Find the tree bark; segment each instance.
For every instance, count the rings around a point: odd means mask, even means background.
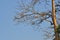
[[[55,36],[55,40],[59,40],[59,34],[60,33],[56,32],[58,26],[56,21],[56,17],[55,6],[54,0],[52,0],[52,19],[54,26]]]

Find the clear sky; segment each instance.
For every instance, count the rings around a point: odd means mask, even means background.
[[[13,16],[16,15],[15,10],[16,12],[17,3],[18,5],[17,0],[0,0],[0,40],[43,40],[42,33],[37,31],[33,31],[31,25],[24,24],[16,25],[15,26],[15,22],[13,20]]]

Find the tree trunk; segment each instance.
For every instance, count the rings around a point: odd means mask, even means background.
[[[55,6],[54,0],[52,0],[52,19],[54,26],[55,36],[55,40],[59,40],[59,34],[60,33],[56,32],[58,25],[57,27],[56,17]]]

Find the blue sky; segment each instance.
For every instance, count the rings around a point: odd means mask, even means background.
[[[43,40],[42,33],[37,31],[33,31],[31,25],[24,24],[23,26],[23,24],[17,25],[15,25],[15,22],[13,20],[13,16],[16,15],[15,11],[16,13],[16,9],[18,2],[17,4],[17,0],[0,0],[0,40]]]

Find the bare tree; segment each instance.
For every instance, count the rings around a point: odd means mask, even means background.
[[[55,35],[54,36],[56,37],[52,39],[57,40],[59,40],[59,32],[56,31],[59,30],[60,30],[60,28],[58,27],[60,19],[59,17],[60,13],[60,8],[59,10],[60,5],[60,1],[59,0],[33,0],[29,1],[31,0],[26,0],[26,4],[24,1],[23,3],[23,0],[20,1],[22,2],[18,2],[20,3],[19,9],[18,7],[19,12],[18,12],[17,16],[15,16],[14,20],[18,22],[22,22],[27,21],[32,23],[32,25],[37,25],[35,24],[39,25],[43,23],[45,21],[49,22],[51,26],[52,24],[53,26],[53,27]],[[47,11],[42,11],[41,12],[40,7],[44,4],[44,5],[45,10],[49,10]],[[49,30],[49,32],[45,31],[43,32],[49,33],[45,36],[49,37],[53,37],[49,34],[51,34]],[[50,11],[49,8],[46,7],[50,6],[51,7]],[[38,8],[35,7],[38,6]],[[55,3],[53,2],[55,1]],[[57,2],[56,3],[56,1],[57,1]],[[27,2],[28,2],[28,3],[27,4]],[[43,1],[43,4],[42,3]],[[50,2],[51,2],[51,3],[50,4]],[[43,10],[44,10],[44,9],[43,8]],[[37,12],[37,10],[38,10],[38,11]]]

